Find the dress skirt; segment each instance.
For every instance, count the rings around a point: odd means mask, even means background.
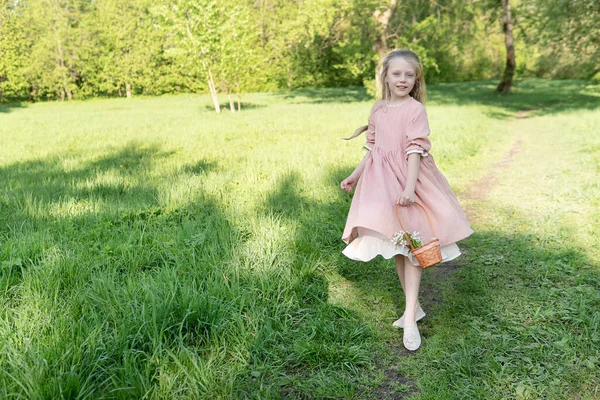
[[[382,255],[385,259],[389,259],[396,255],[402,255],[408,257],[412,264],[418,266],[420,265],[414,256],[409,252],[409,248],[405,246],[395,246],[391,240],[378,232],[365,228],[358,227],[358,237],[348,244],[342,252],[344,255],[353,260],[366,262],[371,260],[378,255]],[[441,247],[442,262],[447,262],[453,260],[462,254],[455,243]]]

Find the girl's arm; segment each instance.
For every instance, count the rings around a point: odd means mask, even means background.
[[[420,169],[421,157],[421,153],[412,153],[408,155],[408,174],[406,184],[404,190],[397,200],[397,204],[399,204],[403,206],[407,206],[414,203],[415,199],[414,195],[416,184]]]
[[[350,176],[343,180],[340,185],[340,188],[350,193],[363,172],[369,155],[368,151],[359,164],[355,169]]]

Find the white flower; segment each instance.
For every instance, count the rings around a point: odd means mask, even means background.
[[[391,240],[394,245],[399,247],[404,246],[408,247],[409,245],[406,236],[408,236],[412,243],[413,247],[418,248],[422,246],[423,240],[419,232],[415,231],[412,233],[405,232],[401,230],[394,234]]]
[[[406,237],[405,239],[404,232],[402,231],[397,231],[393,236],[391,240],[394,245],[398,247],[405,246],[407,246]]]

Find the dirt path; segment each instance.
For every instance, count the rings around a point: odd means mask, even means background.
[[[497,162],[492,165],[484,175],[467,186],[461,196],[462,200],[466,201],[465,212],[471,224],[475,224],[479,218],[476,208],[471,205],[479,201],[487,200],[492,190],[499,184],[498,177],[499,172],[509,167],[512,163],[516,155],[522,152],[522,138],[517,136],[509,150],[503,154]],[[394,365],[388,366],[378,365],[379,369],[385,374],[386,378],[377,389],[377,400],[402,400],[416,393],[417,389],[413,382],[398,373],[398,368]],[[426,310],[427,304],[434,304],[443,300],[436,283],[445,281],[461,264],[460,258],[455,261],[447,262],[433,268],[427,272],[431,278],[421,284],[420,301]],[[400,331],[399,340],[392,345],[389,350],[397,357],[408,357],[412,354],[404,348],[402,341],[402,332]],[[515,123],[520,119],[526,118],[532,109],[519,111],[515,116]],[[408,386],[409,390],[399,393],[394,389],[400,385]]]
[[[468,201],[470,203],[465,206],[465,212],[470,222],[473,223],[478,220],[477,210],[471,204],[477,201],[482,201],[488,199],[489,195],[494,188],[499,184],[497,174],[498,176],[498,171],[504,170],[512,163],[514,156],[522,152],[522,137],[517,137],[510,149],[505,153],[502,156],[499,161],[490,167],[487,173],[474,182],[468,185],[464,192],[462,194],[461,198]]]
[[[499,184],[497,176],[498,172],[508,168],[516,155],[522,152],[522,138],[517,135],[510,149],[502,155],[498,162],[492,165],[485,174],[474,182],[470,183],[461,195],[461,199],[466,200],[469,204],[465,206],[465,212],[469,220],[472,224],[478,222],[477,210],[472,206],[473,202],[487,200],[492,190]],[[535,109],[526,109],[518,112],[515,116],[514,125],[518,120],[526,118]]]

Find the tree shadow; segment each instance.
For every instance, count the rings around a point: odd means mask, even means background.
[[[289,219],[303,212],[306,207],[310,205],[310,201],[299,194],[298,189],[301,184],[301,177],[296,171],[288,171],[278,178],[274,188],[267,196],[263,211],[265,213],[269,213]]]
[[[530,111],[532,116],[550,115],[581,110],[595,110],[600,108],[600,86],[591,85],[589,81],[567,80],[527,79],[515,81],[512,93],[504,94],[494,92],[497,81],[485,81],[437,84],[429,86],[428,96],[431,103],[441,105],[483,105],[492,107],[495,109],[484,111],[488,116],[499,119],[512,118],[518,113],[524,111]]]
[[[366,366],[372,332],[355,311],[327,303],[328,283],[311,252],[315,249],[299,243],[289,271],[251,263],[258,260],[240,255],[252,235],[218,199],[201,193],[189,202],[178,206],[158,201],[159,182],[149,172],[173,155],[157,146],[134,143],[81,162],[68,154],[18,162],[0,167],[0,291],[15,294],[17,303],[24,283],[29,294],[47,298],[44,314],[53,326],[31,332],[32,351],[14,346],[4,347],[5,353],[23,361],[0,371],[0,382],[8,382],[4,373],[29,382],[29,387],[14,385],[5,390],[30,398],[36,393],[53,393],[58,385],[64,394],[91,393],[95,395],[118,390],[124,397],[141,398],[151,390],[158,392],[156,377],[173,368],[185,370],[174,377],[190,398],[209,398],[228,382],[239,397],[249,394],[314,397],[326,389],[331,397],[344,388],[348,375],[357,376],[356,368]],[[280,178],[265,205],[264,215],[274,215],[292,225],[300,209],[303,215],[321,207],[298,192],[302,178],[292,171]],[[210,174],[218,170],[217,162],[205,159],[164,173],[171,180],[174,173]],[[52,212],[52,206],[73,200],[73,208],[89,199],[97,205],[82,212]],[[16,316],[14,302],[5,298],[6,318],[24,318],[34,324],[32,316]],[[301,230],[318,225],[311,215],[309,225],[303,224]],[[314,374],[318,386],[304,386]],[[206,362],[212,367],[205,371],[194,367]],[[126,178],[136,182],[129,187],[120,186]],[[333,382],[332,388],[323,387],[323,382]],[[97,183],[100,177],[108,177],[104,184]]]
[[[183,171],[197,175],[205,174],[218,168],[218,162],[204,159],[200,160],[194,164],[188,165],[183,166]]]
[[[296,104],[313,104],[336,103],[354,103],[359,102],[372,101],[373,97],[368,93],[364,87],[348,87],[344,88],[335,88],[301,89],[291,91],[279,92],[275,93],[275,96]]]
[[[173,151],[163,151],[156,145],[148,145],[132,142],[124,147],[88,160],[79,162],[69,154],[54,155],[46,159],[36,159],[18,162],[0,167],[0,176],[6,187],[11,189],[7,191],[11,198],[30,198],[35,202],[43,206],[49,203],[68,199],[81,200],[93,198],[101,198],[108,202],[116,201],[135,202],[142,198],[149,204],[156,204],[157,189],[147,176],[154,164],[171,156]]]
[[[265,217],[280,220],[297,231],[289,243],[292,256],[290,267],[296,279],[294,289],[300,309],[304,310],[302,320],[289,332],[282,332],[286,349],[298,349],[294,352],[285,354],[285,377],[278,395],[285,398],[353,397],[343,392],[356,393],[362,385],[358,383],[362,369],[368,366],[372,356],[372,346],[375,333],[357,310],[329,302],[329,284],[326,274],[330,264],[336,260],[339,252],[332,249],[339,246],[339,222],[345,209],[337,202],[320,203],[303,194],[303,177],[298,172],[291,170],[281,174],[264,201],[257,211]],[[254,354],[259,360],[268,357],[271,351],[260,349],[262,354]],[[311,337],[310,342],[306,342],[307,336]],[[341,204],[346,201],[340,198]]]
[[[14,109],[28,108],[27,107],[27,103],[23,102],[18,102],[20,103],[0,103],[0,113],[9,113]]]
[[[266,105],[262,104],[245,102],[241,102],[241,111],[259,109],[267,107]],[[227,101],[227,103],[220,103],[221,112],[230,112],[230,105]],[[204,112],[211,111],[215,111],[214,105],[205,105],[201,110]],[[234,103],[236,111],[237,111],[238,104],[236,100]]]
[[[0,371],[3,393],[30,398],[59,391],[68,397],[84,394],[102,397],[109,391],[118,391],[126,398],[143,398],[163,369],[156,357],[176,363],[181,351],[202,352],[229,333],[231,325],[244,326],[239,287],[233,291],[229,282],[223,279],[228,267],[242,236],[216,199],[201,193],[183,205],[162,204],[157,198],[160,180],[150,174],[154,165],[165,161],[174,154],[155,145],[133,142],[91,159],[77,161],[68,153],[41,159],[21,161],[0,167],[0,290],[3,294],[4,317],[8,321],[19,319],[14,329],[15,335],[27,334],[32,346],[22,346],[2,340],[3,352],[18,361]],[[36,324],[38,316],[20,313],[20,296],[43,298],[42,326],[28,333],[24,327]],[[61,201],[78,203],[101,199],[87,212],[53,213],[52,206]],[[209,160],[201,160],[174,172],[206,174],[216,170],[217,164]],[[243,290],[261,285],[261,278],[246,274]],[[94,184],[102,176],[116,177],[118,183]],[[121,182],[127,179],[138,182],[130,186]],[[174,171],[164,171],[170,180]],[[91,181],[91,187],[80,184]]]
[[[46,250],[58,246],[50,232],[63,230],[67,237],[77,232],[75,243],[60,245],[78,257],[78,242],[91,243],[90,254],[96,252],[97,259],[116,260],[113,254],[106,254],[120,247],[121,243],[105,247],[115,239],[113,232],[118,231],[126,232],[127,228],[156,221],[165,225],[179,224],[202,215],[203,205],[215,208],[212,200],[202,197],[198,203],[175,207],[165,207],[159,200],[160,176],[152,175],[154,165],[163,162],[173,155],[174,151],[162,151],[158,145],[131,142],[122,147],[97,156],[80,161],[69,153],[53,155],[47,158],[20,161],[0,167],[0,233],[6,242],[12,237],[21,239],[22,248],[17,245],[16,253],[5,257],[21,260],[15,266],[23,267],[43,264]],[[216,168],[217,163],[202,159],[196,164],[182,168],[180,172],[205,173]],[[164,257],[157,255],[150,257],[155,260],[138,265],[143,271],[161,263]],[[144,245],[139,244],[140,254],[146,252]],[[162,171],[171,178],[171,171]],[[209,214],[220,215],[213,210]]]
[[[555,360],[584,360],[597,357],[597,350],[590,348],[589,343],[597,341],[597,328],[600,317],[600,265],[597,260],[591,260],[578,249],[549,242],[545,237],[535,233],[510,233],[488,230],[477,232],[459,244],[464,254],[456,271],[442,280],[436,278],[436,270],[424,272],[424,276],[435,289],[437,297],[426,303],[428,315],[420,324],[422,335],[426,338],[425,345],[433,347],[411,363],[414,371],[419,370],[422,395],[427,397],[434,393],[458,393],[456,398],[503,397],[513,393],[509,386],[521,384],[534,397],[563,398],[592,392],[580,379],[586,368],[565,368]],[[503,211],[527,225],[527,217],[514,210]],[[528,371],[541,370],[545,372],[532,378]],[[447,355],[440,359],[439,352]]]
[[[428,102],[438,105],[481,105],[491,107],[483,112],[492,118],[501,119],[513,118],[517,113],[527,111],[527,115],[523,114],[518,117],[550,115],[581,110],[595,110],[600,108],[600,85],[592,85],[589,81],[573,80],[555,80],[530,78],[515,81],[512,93],[504,94],[494,92],[497,81],[481,81],[433,84],[428,86]],[[333,88],[303,89],[275,93],[274,96],[281,98],[292,103],[316,104],[331,103],[350,103],[374,101],[373,97],[362,87],[351,87],[349,88]]]
[[[582,354],[593,359],[596,355],[586,344],[597,340],[593,329],[586,329],[600,321],[600,271],[600,265],[575,249],[549,245],[543,236],[533,233],[506,234],[498,231],[479,232],[459,243],[464,255],[452,262],[430,268],[423,273],[421,301],[429,316],[420,323],[425,346],[437,346],[430,353],[425,350],[407,359],[409,364],[427,363],[429,377],[419,378],[419,386],[427,379],[434,384],[436,373],[445,376],[440,382],[450,394],[456,380],[463,380],[464,385],[481,385],[481,394],[485,383],[476,374],[466,375],[449,365],[456,359],[439,360],[439,352],[467,352],[465,360],[475,364],[462,366],[470,371],[485,370],[488,374],[501,376],[504,367],[495,361],[518,348],[525,348],[526,358],[549,364],[548,370],[552,378],[543,377],[545,385],[557,385],[550,381],[562,379],[562,368],[552,366],[555,358],[551,353],[540,355],[537,346],[543,334],[545,342],[561,341],[566,336],[576,338],[572,349],[561,355],[565,357]],[[363,298],[365,305],[372,303],[374,310],[383,302],[393,304],[397,315],[381,315],[381,321],[370,322],[384,330],[393,329],[390,323],[404,311],[404,301],[393,262],[379,257],[368,263],[350,261],[341,254],[344,245],[340,238],[352,196],[337,189],[339,182],[351,172],[351,168],[330,168],[323,180],[333,191],[325,202],[313,200],[302,194],[302,176],[293,171],[281,175],[265,202],[262,212],[285,220],[297,227],[293,240],[294,270],[303,272],[304,280],[299,281],[311,293],[308,297],[313,304],[326,303],[328,299],[329,284],[326,275],[329,267],[352,284],[353,295]],[[552,317],[537,324],[531,323],[541,309],[552,309]],[[402,348],[400,332],[393,352],[397,358],[410,355]],[[358,346],[373,346],[372,335],[353,342]],[[510,215],[527,223],[527,217],[514,210],[504,210]],[[416,390],[414,384],[394,372],[399,382]],[[364,321],[365,315],[355,310],[357,321]],[[514,369],[517,377],[523,367],[518,361]],[[589,297],[582,304],[581,293],[590,293]],[[476,329],[483,324],[486,328],[482,331]],[[503,338],[499,346],[497,338]],[[484,358],[481,349],[486,349]],[[460,344],[469,343],[471,347]]]

